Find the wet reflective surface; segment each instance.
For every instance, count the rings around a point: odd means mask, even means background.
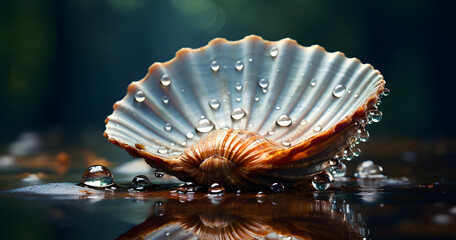
[[[363,153],[378,157],[356,159],[346,163],[346,177],[336,177],[327,190],[316,191],[311,183],[298,189],[285,188],[279,183],[274,183],[267,188],[252,192],[244,191],[228,192],[216,186],[209,189],[196,186],[192,183],[181,183],[168,175],[150,168],[141,159],[133,160],[127,156],[125,162],[117,163],[106,159],[116,159],[108,153],[77,149],[64,152],[43,149],[23,156],[13,155],[1,156],[0,189],[0,205],[2,238],[7,239],[197,239],[406,239],[453,239],[456,235],[456,178],[452,173],[456,166],[452,142],[433,146],[418,144],[416,150],[409,142],[405,147],[398,142],[383,145],[378,143],[363,147]],[[84,185],[80,182],[85,170],[92,165],[103,165],[112,170],[114,185],[102,188],[92,188]],[[383,167],[383,172],[355,177],[356,173],[367,172],[374,165],[365,163],[365,172],[356,167],[368,159]]]

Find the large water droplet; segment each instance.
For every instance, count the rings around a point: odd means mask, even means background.
[[[164,104],[168,104],[169,100],[168,95],[167,97],[166,95],[162,97],[162,101]]]
[[[233,110],[231,114],[232,119],[237,120],[239,120],[243,118],[246,114],[245,110],[241,108],[237,108],[233,109]]]
[[[361,163],[357,166],[355,176],[358,177],[362,178],[375,177],[383,177],[383,169],[380,165],[376,164],[372,161],[370,160],[368,160]]]
[[[271,191],[275,193],[277,193],[284,192],[285,188],[283,184],[275,182],[276,183],[272,183],[270,186]]]
[[[283,114],[284,115],[281,115],[277,118],[276,123],[278,125],[284,127],[289,126],[293,123],[292,122],[291,118],[287,115]]]
[[[313,127],[313,131],[316,132],[320,132],[322,130],[322,126],[321,125],[317,125]]]
[[[339,98],[342,97],[346,90],[346,87],[344,85],[338,84],[340,85],[335,86],[332,93],[334,97],[335,97]]]
[[[331,182],[331,177],[328,173],[324,172],[314,176],[314,178],[312,180],[312,185],[315,189],[319,191],[323,191],[329,189]]]
[[[164,171],[160,169],[156,169],[154,173],[155,177],[160,178],[162,178],[164,176],[165,172]]]
[[[235,64],[235,69],[239,71],[241,71],[244,67],[244,65],[242,61],[240,60],[238,60]]]
[[[261,78],[258,82],[259,86],[262,88],[267,88],[269,84],[268,80],[265,78]]]
[[[336,165],[332,166],[328,169],[330,173],[331,173],[333,177],[337,178],[342,177],[344,177],[347,171],[346,165],[342,162],[338,161],[338,163]]]
[[[132,185],[134,189],[138,190],[142,190],[151,186],[151,182],[147,176],[143,175],[137,175],[139,176],[134,177],[132,181]]]
[[[194,133],[192,131],[188,131],[186,134],[186,136],[188,139],[192,139],[194,137]]]
[[[220,195],[224,194],[225,190],[225,189],[221,184],[217,183],[214,183],[209,187],[208,192],[209,194]]]
[[[273,46],[270,50],[270,56],[274,58],[278,56],[279,51],[277,47],[275,46]]]
[[[107,168],[101,165],[94,165],[87,168],[82,177],[82,183],[85,185],[93,187],[105,187],[112,186],[114,183],[113,176],[110,170]]]
[[[317,85],[317,81],[314,79],[313,78],[310,82],[310,84],[313,88],[314,87]]]
[[[237,91],[241,91],[243,87],[243,86],[241,82],[236,82],[235,84],[235,88]]]
[[[214,129],[214,125],[210,120],[206,119],[200,119],[196,127],[197,132],[206,133]]]
[[[161,84],[164,86],[169,86],[171,84],[171,80],[169,76],[165,74],[165,76],[164,74],[161,78]]]
[[[215,110],[219,108],[220,106],[220,101],[216,99],[213,99],[209,101],[209,104],[211,108]]]
[[[212,61],[210,67],[213,72],[217,72],[220,68],[220,66],[217,61]]]
[[[144,92],[142,91],[137,91],[135,94],[134,99],[135,97],[135,101],[139,102],[143,102],[146,98]]]
[[[166,123],[164,127],[165,130],[167,131],[171,131],[172,127],[170,123]]]

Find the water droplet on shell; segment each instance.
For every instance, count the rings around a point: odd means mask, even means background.
[[[344,177],[347,171],[346,165],[342,162],[339,161],[336,165],[332,166],[328,169],[329,171],[335,178]]]
[[[171,80],[169,76],[165,74],[165,75],[162,76],[160,82],[161,80],[161,84],[164,86],[169,86],[171,84]]]
[[[235,88],[237,91],[241,91],[243,86],[241,82],[236,82],[235,87]]]
[[[209,101],[209,104],[211,108],[215,110],[219,108],[220,106],[220,101],[216,99],[213,99]]]
[[[275,46],[273,46],[270,50],[270,56],[274,58],[278,56],[279,51],[277,47]]]
[[[322,126],[321,125],[317,125],[313,127],[313,131],[316,132],[320,132],[322,130]]]
[[[233,110],[231,114],[232,119],[237,120],[239,120],[243,118],[246,114],[245,110],[241,108],[237,108],[233,109]]]
[[[292,122],[291,118],[287,115],[283,114],[284,115],[281,115],[277,118],[276,123],[278,125],[283,127],[290,126]]]
[[[335,86],[332,93],[334,97],[335,97],[339,98],[342,97],[346,90],[346,87],[344,85],[338,84],[340,85]]]
[[[217,61],[212,61],[210,67],[213,72],[215,72],[219,71],[220,67],[220,66]]]
[[[164,104],[168,104],[169,100],[170,99],[166,96],[163,96],[162,99],[162,101]]]
[[[172,127],[170,123],[166,123],[164,129],[167,131],[171,131]]]
[[[140,103],[144,101],[146,99],[145,95],[143,91],[137,91],[135,94],[134,99],[135,97],[135,101]]]
[[[310,82],[310,84],[313,88],[314,87],[317,85],[317,81],[314,79],[313,78]]]
[[[235,69],[239,71],[241,71],[244,67],[244,65],[242,61],[240,60],[238,60],[235,64]]]
[[[287,139],[284,139],[281,141],[282,145],[286,147],[291,146],[291,140],[289,138],[285,138]]]
[[[206,133],[214,129],[214,125],[210,120],[206,119],[200,119],[196,127],[197,132]]]
[[[258,82],[259,86],[262,88],[267,88],[269,84],[269,81],[265,78],[261,78]]]
[[[189,130],[186,134],[186,138],[191,139],[194,137],[194,133],[190,131]]]
[[[163,147],[159,147],[157,151],[157,152],[161,154],[165,154],[168,153],[168,149],[167,148],[162,146]]]
[[[390,93],[390,89],[386,88],[384,88],[384,90],[382,94],[384,96],[388,96]]]
[[[82,177],[82,183],[87,186],[94,187],[108,187],[113,185],[114,183],[113,176],[110,170],[104,166],[100,165],[94,165],[87,168]]]

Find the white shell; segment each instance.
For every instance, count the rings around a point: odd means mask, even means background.
[[[186,148],[197,142],[208,131],[228,128],[250,130],[286,146],[292,146],[322,132],[326,131],[364,105],[369,98],[377,98],[385,83],[381,74],[369,64],[362,64],[357,58],[347,58],[340,52],[328,53],[321,46],[302,47],[289,38],[274,42],[268,42],[256,36],[248,36],[242,40],[233,42],[218,38],[212,41],[205,47],[198,49],[181,49],[173,60],[165,63],[154,63],[145,78],[130,85],[126,97],[114,105],[115,111],[107,118],[105,135],[109,138],[131,146],[141,144],[150,154],[162,156],[178,155]]]

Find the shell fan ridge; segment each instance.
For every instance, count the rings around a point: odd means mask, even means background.
[[[348,58],[341,52],[329,53],[319,46],[304,47],[287,38],[276,42],[264,40],[260,37],[252,35],[238,41],[230,41],[220,38],[213,39],[207,46],[197,49],[184,48],[178,51],[175,58],[165,63],[154,63],[141,81],[130,83],[126,97],[114,104],[114,111],[106,120],[105,138],[128,151],[132,156],[144,158],[148,164],[182,180],[208,186],[216,181],[229,189],[253,189],[269,185],[274,182],[290,185],[306,183],[315,175],[341,160],[350,160],[358,151],[355,145],[368,139],[366,125],[380,121],[382,114],[378,109],[380,97],[388,94],[383,76],[369,64],[362,64],[357,58]]]

